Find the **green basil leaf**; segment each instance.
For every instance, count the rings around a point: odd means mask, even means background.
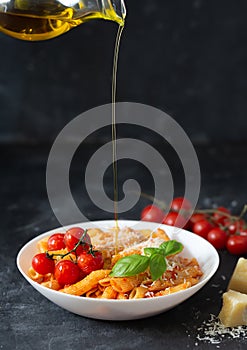
[[[160,278],[165,271],[166,271],[167,265],[166,260],[164,256],[160,254],[152,254],[150,258],[150,271],[153,282],[154,281]]]
[[[112,270],[109,275],[112,277],[126,277],[133,276],[145,271],[148,267],[149,265],[149,257],[143,256],[144,255],[132,254],[134,255],[127,256],[120,259],[114,266]]]
[[[176,254],[182,251],[183,249],[183,245],[179,242],[175,240],[171,240],[164,242],[158,247],[163,250],[163,254],[166,256],[168,256]]]
[[[162,250],[160,248],[148,247],[146,248],[144,248],[144,254],[148,256],[150,256],[154,254],[162,254]]]

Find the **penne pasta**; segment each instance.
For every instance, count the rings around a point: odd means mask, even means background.
[[[99,283],[100,286],[105,287],[110,286],[110,282],[111,278],[110,277],[106,277],[106,278],[100,280]]]
[[[31,267],[30,267],[28,271],[28,275],[30,278],[38,283],[39,283],[43,282],[44,276],[38,273]]]
[[[152,237],[155,238],[159,237],[160,238],[164,240],[165,241],[171,240],[170,239],[164,230],[163,230],[159,228],[154,232],[152,233]]]
[[[87,298],[88,297],[95,297],[93,298],[97,297],[96,294],[96,293],[98,290],[98,288],[96,287],[90,290],[86,293],[85,292]],[[101,291],[100,292],[101,294]]]
[[[146,293],[148,292],[148,288],[143,286],[138,286],[140,287],[136,287],[133,289],[132,290],[129,295],[129,299],[135,299],[144,298]]]
[[[176,286],[166,288],[165,290],[162,290],[156,293],[155,296],[162,296],[167,295],[180,291],[184,290],[190,287],[191,287],[191,286],[190,282],[187,282],[180,284]]]
[[[116,299],[120,300],[124,300],[129,299],[129,294],[127,293],[119,293],[118,292],[117,297]]]
[[[47,251],[48,249],[48,242],[47,244],[49,237],[47,237],[43,239],[38,242],[37,246],[40,253],[43,253]]]
[[[129,292],[134,288],[141,284],[141,283],[144,279],[146,275],[144,274],[139,274],[139,275],[128,277],[115,277],[111,278],[110,282],[113,289],[120,293],[125,293]]]
[[[116,293],[118,292],[111,287],[113,286],[107,286],[104,290],[101,296],[101,298],[110,299],[116,299],[118,293]]]
[[[58,282],[54,279],[50,279],[49,281],[43,282],[42,281],[41,285],[50,289],[57,290],[61,289],[61,287]]]
[[[75,295],[82,295],[86,293],[92,289],[96,287],[99,281],[107,276],[110,272],[110,270],[95,270],[97,271],[92,271],[90,274],[80,281],[76,283],[62,289],[60,291],[64,293]]]
[[[111,261],[111,265],[114,266],[118,260],[125,256],[127,256],[135,254],[141,254],[141,253],[140,249],[132,249],[134,250],[122,251],[121,253],[114,255],[113,256]]]

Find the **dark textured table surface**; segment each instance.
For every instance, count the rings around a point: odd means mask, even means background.
[[[68,350],[87,349],[101,350],[106,349],[193,349],[197,348],[204,349],[246,349],[247,341],[243,337],[235,339],[224,337],[218,345],[197,339],[198,329],[212,314],[217,315],[221,306],[221,298],[238,257],[231,256],[225,251],[220,253],[220,265],[217,272],[207,285],[194,296],[170,311],[151,318],[133,321],[116,322],[102,321],[84,318],[70,313],[51,303],[31,287],[23,278],[18,271],[16,265],[16,256],[20,248],[28,241],[35,236],[59,225],[50,209],[46,193],[45,182],[45,170],[46,162],[49,152],[49,147],[33,146],[4,146],[0,148],[2,157],[1,176],[1,191],[0,282],[1,286],[0,339],[0,349],[16,349],[20,350],[37,349],[64,349]],[[201,166],[202,178],[201,194],[199,200],[199,206],[226,205],[237,212],[246,201],[246,178],[247,174],[246,159],[247,145],[236,145],[204,146],[196,148]],[[108,217],[95,208],[91,208],[86,197],[82,205],[87,211],[90,219],[103,219]],[[147,203],[141,200],[133,211],[127,216],[122,218],[138,219],[141,208]],[[84,156],[90,153],[93,146],[84,147]],[[78,189],[75,183],[74,192]]]

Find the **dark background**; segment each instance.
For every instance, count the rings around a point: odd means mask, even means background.
[[[207,143],[238,142],[246,140],[247,112],[247,23],[246,19],[247,7],[246,1],[194,0],[183,1],[145,0],[127,0],[126,5],[128,12],[126,24],[121,45],[118,76],[118,101],[138,102],[151,105],[161,109],[178,121],[195,144]],[[0,58],[1,71],[0,80],[0,142],[11,143],[51,143],[59,132],[68,122],[79,114],[93,107],[111,102],[111,81],[113,50],[117,27],[115,23],[97,20],[86,23],[57,38],[42,42],[23,42],[0,34],[1,53]]]

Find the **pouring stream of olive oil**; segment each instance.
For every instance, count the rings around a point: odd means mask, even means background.
[[[44,1],[40,0],[3,0],[0,4],[0,31],[8,35],[18,39],[32,41],[37,41],[50,39],[60,35],[81,24],[92,19],[103,19],[117,22],[119,26],[117,32],[114,52],[112,76],[112,144],[113,178],[114,202],[115,236],[115,252],[118,252],[118,235],[119,231],[118,220],[118,184],[116,143],[117,139],[116,132],[116,96],[117,72],[119,49],[121,36],[124,26],[126,14],[124,0],[48,0]]]
[[[118,184],[117,161],[117,150],[116,143],[117,139],[116,130],[116,97],[117,75],[117,71],[119,51],[121,37],[124,27],[119,25],[116,38],[114,53],[113,65],[112,80],[112,150],[113,160],[112,158],[113,164],[113,179],[114,201],[114,208],[115,230],[115,255],[118,251],[118,235],[119,231],[118,220]]]

